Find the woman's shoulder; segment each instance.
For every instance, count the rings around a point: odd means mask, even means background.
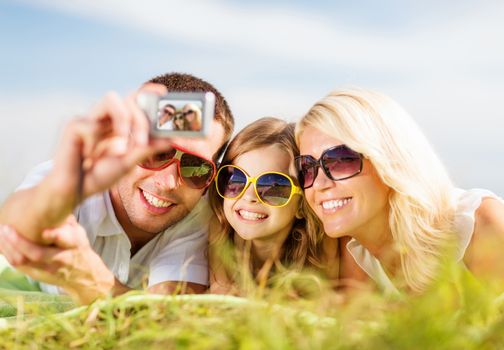
[[[475,215],[475,221],[474,234],[475,238],[482,235],[490,235],[500,237],[504,243],[504,200],[497,198],[487,197],[482,199],[480,206],[477,209]]]
[[[461,233],[472,235],[475,229],[476,222],[481,222],[484,220],[490,220],[489,223],[493,222],[501,211],[504,206],[504,200],[492,192],[484,189],[475,189],[467,190],[455,189],[453,195],[455,206],[455,220],[454,218],[455,231],[460,234]]]
[[[504,251],[504,200],[489,191],[485,191],[478,194],[466,194],[465,197],[472,197],[476,204],[471,214],[472,220],[472,228],[470,236],[470,241],[464,255],[464,262],[474,273],[485,276],[497,276],[504,279],[504,262],[502,258],[502,251]]]

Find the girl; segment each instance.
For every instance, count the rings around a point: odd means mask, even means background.
[[[504,203],[490,191],[480,190],[464,191],[454,188],[443,166],[420,130],[406,112],[387,96],[364,90],[334,91],[314,105],[298,124],[295,137],[302,153],[296,160],[300,183],[308,203],[322,222],[326,233],[331,237],[341,238],[340,243],[348,242],[341,252],[341,276],[353,277],[363,271],[383,289],[397,293],[401,280],[409,290],[423,291],[435,277],[442,257],[451,243],[455,246],[455,257],[476,273],[504,278],[504,263],[501,257],[504,250]]]
[[[174,122],[173,120],[175,130],[190,130],[190,126],[183,113],[179,113],[174,116]]]
[[[289,267],[300,268],[308,262],[317,265],[318,243],[324,235],[314,215],[305,208],[301,190],[298,186],[293,165],[293,158],[297,151],[294,139],[294,125],[275,118],[262,118],[244,128],[231,142],[223,157],[222,165],[219,170],[215,182],[216,186],[210,187],[210,199],[212,208],[216,215],[210,226],[210,293],[225,293],[236,292],[235,285],[236,274],[223,262],[222,253],[224,247],[231,246],[239,264],[245,264],[254,278],[264,287],[272,268],[282,270]]]

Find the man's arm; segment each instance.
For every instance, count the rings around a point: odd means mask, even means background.
[[[102,260],[91,248],[84,229],[74,219],[69,219],[66,223],[57,229],[45,230],[42,236],[48,242],[53,242],[52,246],[39,245],[30,241],[17,233],[6,225],[0,225],[0,235],[2,242],[0,251],[12,266],[36,280],[61,287],[67,293],[80,304],[88,304],[99,298],[114,296],[128,292],[130,288],[120,283],[106,266]]]
[[[0,224],[8,224],[25,237],[33,241],[44,243],[41,236],[43,229],[59,226],[83,199],[95,193],[101,192],[109,188],[139,162],[147,156],[166,146],[168,142],[159,140],[148,145],[149,125],[146,117],[136,104],[134,94],[124,101],[116,93],[109,93],[89,113],[86,117],[75,118],[68,123],[55,153],[53,170],[41,183],[30,189],[18,191],[10,196],[0,208]],[[164,87],[156,85],[143,88],[144,91],[162,94],[167,91]]]
[[[34,279],[46,283],[59,286],[77,302],[81,304],[88,304],[99,298],[124,294],[132,289],[121,283],[105,265],[101,258],[90,247],[85,231],[71,216],[65,224],[54,230],[45,230],[42,236],[48,242],[54,243],[50,247],[33,243],[17,233],[11,228],[5,225],[0,225],[0,239],[3,243],[0,247],[0,251],[6,258],[12,266]],[[157,294],[197,294],[204,293],[207,289],[206,285],[196,283],[179,281],[164,281],[147,288],[149,292]]]
[[[20,232],[27,238],[33,241],[42,242],[41,233],[44,229],[60,225],[71,213],[73,209],[78,203],[75,193],[72,195],[57,194],[62,191],[55,185],[56,182],[53,176],[50,175],[38,185],[34,187],[17,191],[10,196],[0,208],[0,223],[8,224]]]

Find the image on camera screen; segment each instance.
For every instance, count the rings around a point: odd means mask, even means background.
[[[200,101],[187,101],[182,100],[172,101],[161,100],[159,103],[157,128],[160,130],[195,131],[200,131],[202,128],[202,105]]]

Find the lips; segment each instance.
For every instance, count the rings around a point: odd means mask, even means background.
[[[141,189],[140,190],[140,196],[148,210],[156,214],[162,214],[168,212],[174,204],[174,203],[161,198],[154,195]]]
[[[268,216],[267,214],[245,209],[239,209],[235,211],[239,218],[240,218],[247,221],[257,222],[264,221]]]
[[[348,197],[344,198],[327,200],[321,202],[321,205],[325,212],[326,211],[333,211],[338,210],[349,204],[352,200],[352,197]]]

